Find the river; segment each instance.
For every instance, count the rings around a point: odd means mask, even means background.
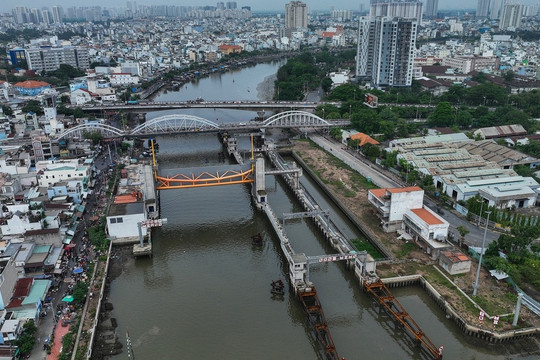
[[[264,214],[256,210],[251,203],[249,185],[232,185],[197,189],[169,190],[161,192],[161,216],[168,219],[167,225],[153,231],[153,258],[129,259],[122,264],[123,272],[112,281],[108,300],[114,304],[113,317],[117,319],[120,339],[125,344],[125,331],[129,329],[135,356],[140,359],[318,359],[318,351],[300,304],[289,290],[282,298],[270,295],[270,282],[281,278],[288,283],[286,264],[279,248],[277,238]],[[353,275],[340,264],[329,263],[311,268],[310,276],[318,291],[338,353],[348,359],[376,360],[421,359],[426,358],[405,334],[395,329],[393,323],[360,288]],[[500,346],[489,346],[464,336],[419,287],[395,289],[395,294],[434,343],[444,346],[445,359],[507,360]],[[181,168],[199,168],[214,172],[231,163],[220,163],[217,155],[222,149],[215,135],[207,134],[159,137],[160,151],[158,158],[161,174],[177,174]],[[232,88],[238,84],[254,89],[277,71],[278,63],[259,65],[239,71],[206,78],[177,92],[169,92],[157,98],[162,101],[191,99],[201,96],[211,100],[228,100],[235,94]],[[333,253],[309,220],[290,220],[284,227],[296,252],[304,252],[308,255]],[[267,176],[268,201],[277,215],[302,210],[280,179]],[[333,208],[310,180],[306,178],[302,182],[311,189],[323,208],[332,208],[331,217],[347,236],[357,237],[361,236],[337,209]],[[263,246],[252,245],[251,236],[258,233],[266,234]],[[243,141],[239,144],[247,152],[249,143]],[[127,359],[125,351],[113,359]],[[233,115],[224,115],[230,120]]]

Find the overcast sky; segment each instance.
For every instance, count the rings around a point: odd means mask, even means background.
[[[2,0],[0,3],[0,11],[9,13],[14,6],[24,6],[32,8],[51,7],[49,6],[60,5],[64,7],[77,6],[86,6],[99,5],[105,7],[126,7],[126,1],[95,0],[91,1],[85,0],[24,0],[12,1]],[[334,0],[330,1],[326,0],[307,0],[303,1],[308,5],[309,9],[316,10],[330,10],[330,5],[337,9],[347,9],[356,10],[360,9],[360,4],[367,8],[369,0]],[[239,8],[243,6],[251,6],[253,11],[268,10],[284,10],[285,4],[290,1],[246,0],[236,1]],[[136,3],[139,5],[172,5],[193,6],[210,5],[215,6],[218,1],[202,0],[143,0]],[[439,0],[439,9],[467,9],[476,8],[476,0]],[[534,4],[540,2],[537,0],[513,0],[517,3],[530,4]],[[223,0],[226,4],[227,0]]]

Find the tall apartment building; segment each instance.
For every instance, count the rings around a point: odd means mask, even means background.
[[[432,19],[437,17],[438,7],[438,0],[427,0],[426,4],[425,15],[427,18],[431,18]]]
[[[61,64],[67,64],[79,69],[84,70],[89,69],[89,53],[87,48],[68,46],[63,47],[52,47],[34,48],[26,49],[25,54],[29,69],[40,71],[53,71],[59,69]]]
[[[489,17],[491,19],[500,19],[503,1],[504,0],[491,0],[490,4]]]
[[[285,5],[285,30],[288,35],[293,31],[300,28],[307,28],[308,22],[307,17],[308,9],[306,4],[300,1],[292,1]]]
[[[505,3],[502,8],[502,11],[500,19],[499,27],[502,31],[510,28],[519,28],[521,25],[522,16],[524,8],[524,5],[518,4]]]
[[[341,19],[341,21],[343,21],[352,20],[353,14],[352,10],[332,10],[331,15],[332,18],[335,19]]]
[[[371,86],[378,87],[410,86],[412,82],[414,57],[418,22],[413,19],[381,17],[364,17],[359,20],[359,32],[357,62],[357,76],[370,82]]]
[[[370,16],[373,17],[383,16],[392,18],[396,17],[414,19],[419,23],[422,21],[423,3],[418,0],[371,0],[370,7]]]
[[[489,13],[490,0],[477,0],[477,7],[476,14],[476,18],[487,18]]]

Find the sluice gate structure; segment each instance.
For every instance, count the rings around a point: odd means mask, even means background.
[[[328,211],[321,210],[316,201],[299,181],[303,171],[294,162],[291,166],[285,162],[271,144],[264,144],[264,150],[275,168],[270,170],[265,169],[265,157],[259,155],[249,169],[230,170],[220,173],[203,172],[199,175],[180,175],[161,177],[155,171],[156,189],[161,190],[252,183],[252,198],[257,208],[264,211],[280,241],[280,247],[288,263],[290,285],[302,304],[320,351],[324,358],[331,360],[340,359],[332,339],[326,319],[314,285],[309,278],[310,266],[319,263],[345,261],[348,268],[353,268],[355,274],[364,290],[373,295],[394,319],[405,328],[434,359],[442,359],[441,354],[376,275],[376,261],[365,251],[358,251],[331,220]],[[332,247],[338,253],[330,255],[308,256],[303,253],[296,253],[291,245],[283,227],[286,219],[310,217]],[[268,202],[265,180],[266,175],[281,175],[306,211],[300,213],[284,214],[281,219],[277,217]],[[154,158],[154,166],[157,171],[157,165]]]

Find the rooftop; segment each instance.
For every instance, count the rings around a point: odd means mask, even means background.
[[[443,221],[442,221],[435,215],[426,209],[424,208],[419,208],[417,209],[411,209],[412,212],[416,215],[422,220],[429,225],[436,225],[443,224]]]

